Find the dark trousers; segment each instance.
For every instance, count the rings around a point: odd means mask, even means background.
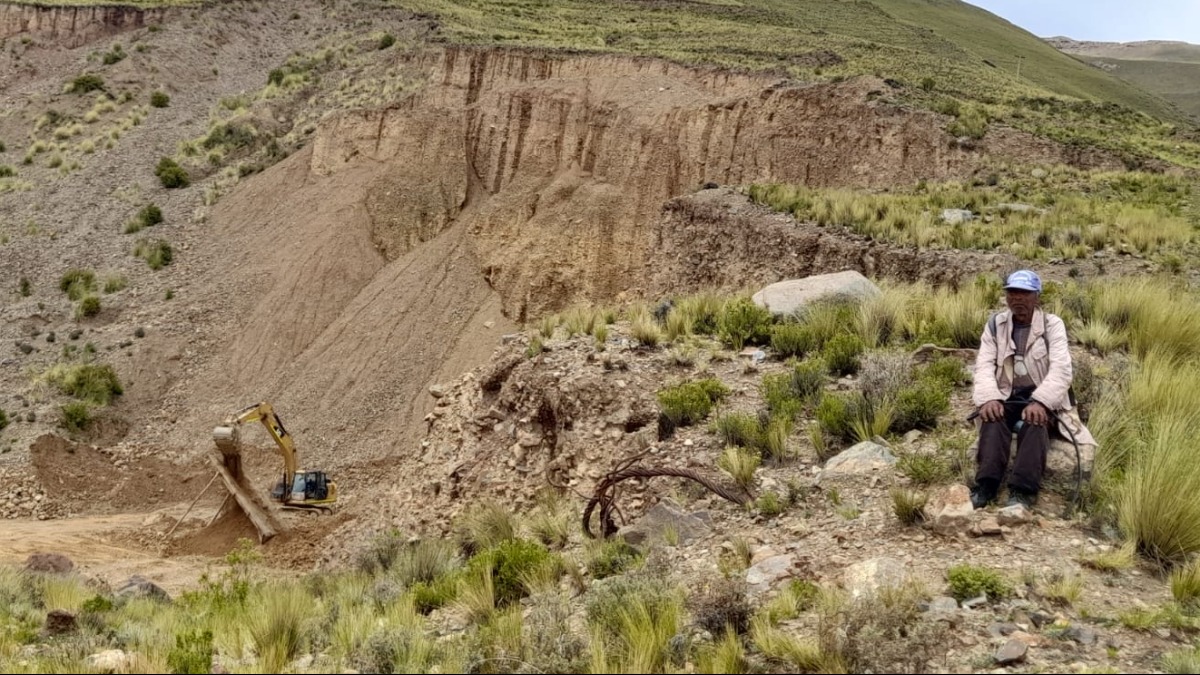
[[[1008,469],[1010,449],[1013,431],[1021,420],[1021,415],[1028,402],[1028,397],[1014,393],[1005,404],[1005,420],[1000,422],[986,422],[982,424],[978,447],[976,484],[997,487],[1003,480]],[[1049,427],[1040,427],[1024,423],[1017,433],[1018,446],[1008,486],[1035,495],[1040,489],[1049,443]]]

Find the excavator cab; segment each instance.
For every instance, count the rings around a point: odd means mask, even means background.
[[[271,496],[274,501],[285,503],[291,506],[305,507],[336,502],[336,485],[323,471],[298,471],[294,476],[291,488],[285,499],[284,484],[282,480],[277,483],[272,491]]]

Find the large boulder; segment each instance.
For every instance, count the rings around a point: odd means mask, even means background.
[[[93,654],[86,658],[86,664],[91,672],[110,673],[116,673],[127,672],[134,663],[134,655],[119,649],[112,649]]]
[[[841,299],[859,301],[879,295],[881,290],[872,282],[857,271],[844,271],[835,273],[812,276],[802,279],[781,281],[765,287],[753,295],[752,299],[754,303],[769,310],[776,315],[790,315],[802,310],[816,301]]]
[[[902,586],[908,578],[908,573],[904,564],[892,558],[880,557],[859,562],[845,568],[843,582],[852,599],[857,599],[872,596],[882,589]]]
[[[119,599],[126,600],[141,598],[146,598],[166,602],[172,601],[169,594],[163,589],[152,582],[139,575],[133,575],[114,593]]]
[[[677,538],[679,544],[686,544],[711,532],[711,526],[696,515],[684,512],[676,505],[663,501],[650,508],[636,523],[621,529],[620,533],[628,543],[636,546],[641,545],[652,539],[664,540],[668,539],[668,532]]]
[[[845,450],[827,461],[822,475],[858,475],[869,474],[877,470],[890,468],[897,462],[897,458],[888,448],[870,441],[864,441]]]
[[[33,553],[26,559],[25,570],[31,572],[54,574],[69,574],[74,568],[74,564],[69,558],[62,554],[54,553]]]
[[[746,581],[751,592],[758,593],[766,592],[776,583],[793,575],[793,569],[796,563],[795,556],[788,554],[770,556],[751,566],[746,573]]]

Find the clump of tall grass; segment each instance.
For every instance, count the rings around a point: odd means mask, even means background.
[[[248,628],[262,667],[269,672],[278,672],[298,656],[304,644],[305,628],[314,613],[315,605],[313,598],[297,585],[274,583],[263,586],[251,600],[251,607],[260,609],[248,611],[249,624]]]
[[[615,578],[612,583],[594,591],[587,608],[588,621],[592,636],[590,644],[590,672],[629,672],[652,673],[664,672],[672,662],[671,642],[681,628],[684,615],[682,596],[664,582],[653,578],[635,576]]]
[[[1136,542],[1140,551],[1152,559],[1168,561],[1179,561],[1200,551],[1200,501],[1190,497],[1200,493],[1200,473],[1194,460],[1200,450],[1200,412],[1194,409],[1178,417],[1161,417],[1153,423],[1149,437],[1136,449],[1123,478],[1116,490],[1116,505],[1119,524],[1126,537]]]

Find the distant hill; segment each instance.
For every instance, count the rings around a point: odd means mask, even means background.
[[[1063,37],[1055,37],[1047,40],[1051,45],[1092,65],[1136,85],[1173,103],[1186,113],[1200,120],[1200,45],[1170,41],[1152,41],[1121,43],[1078,41]]]

